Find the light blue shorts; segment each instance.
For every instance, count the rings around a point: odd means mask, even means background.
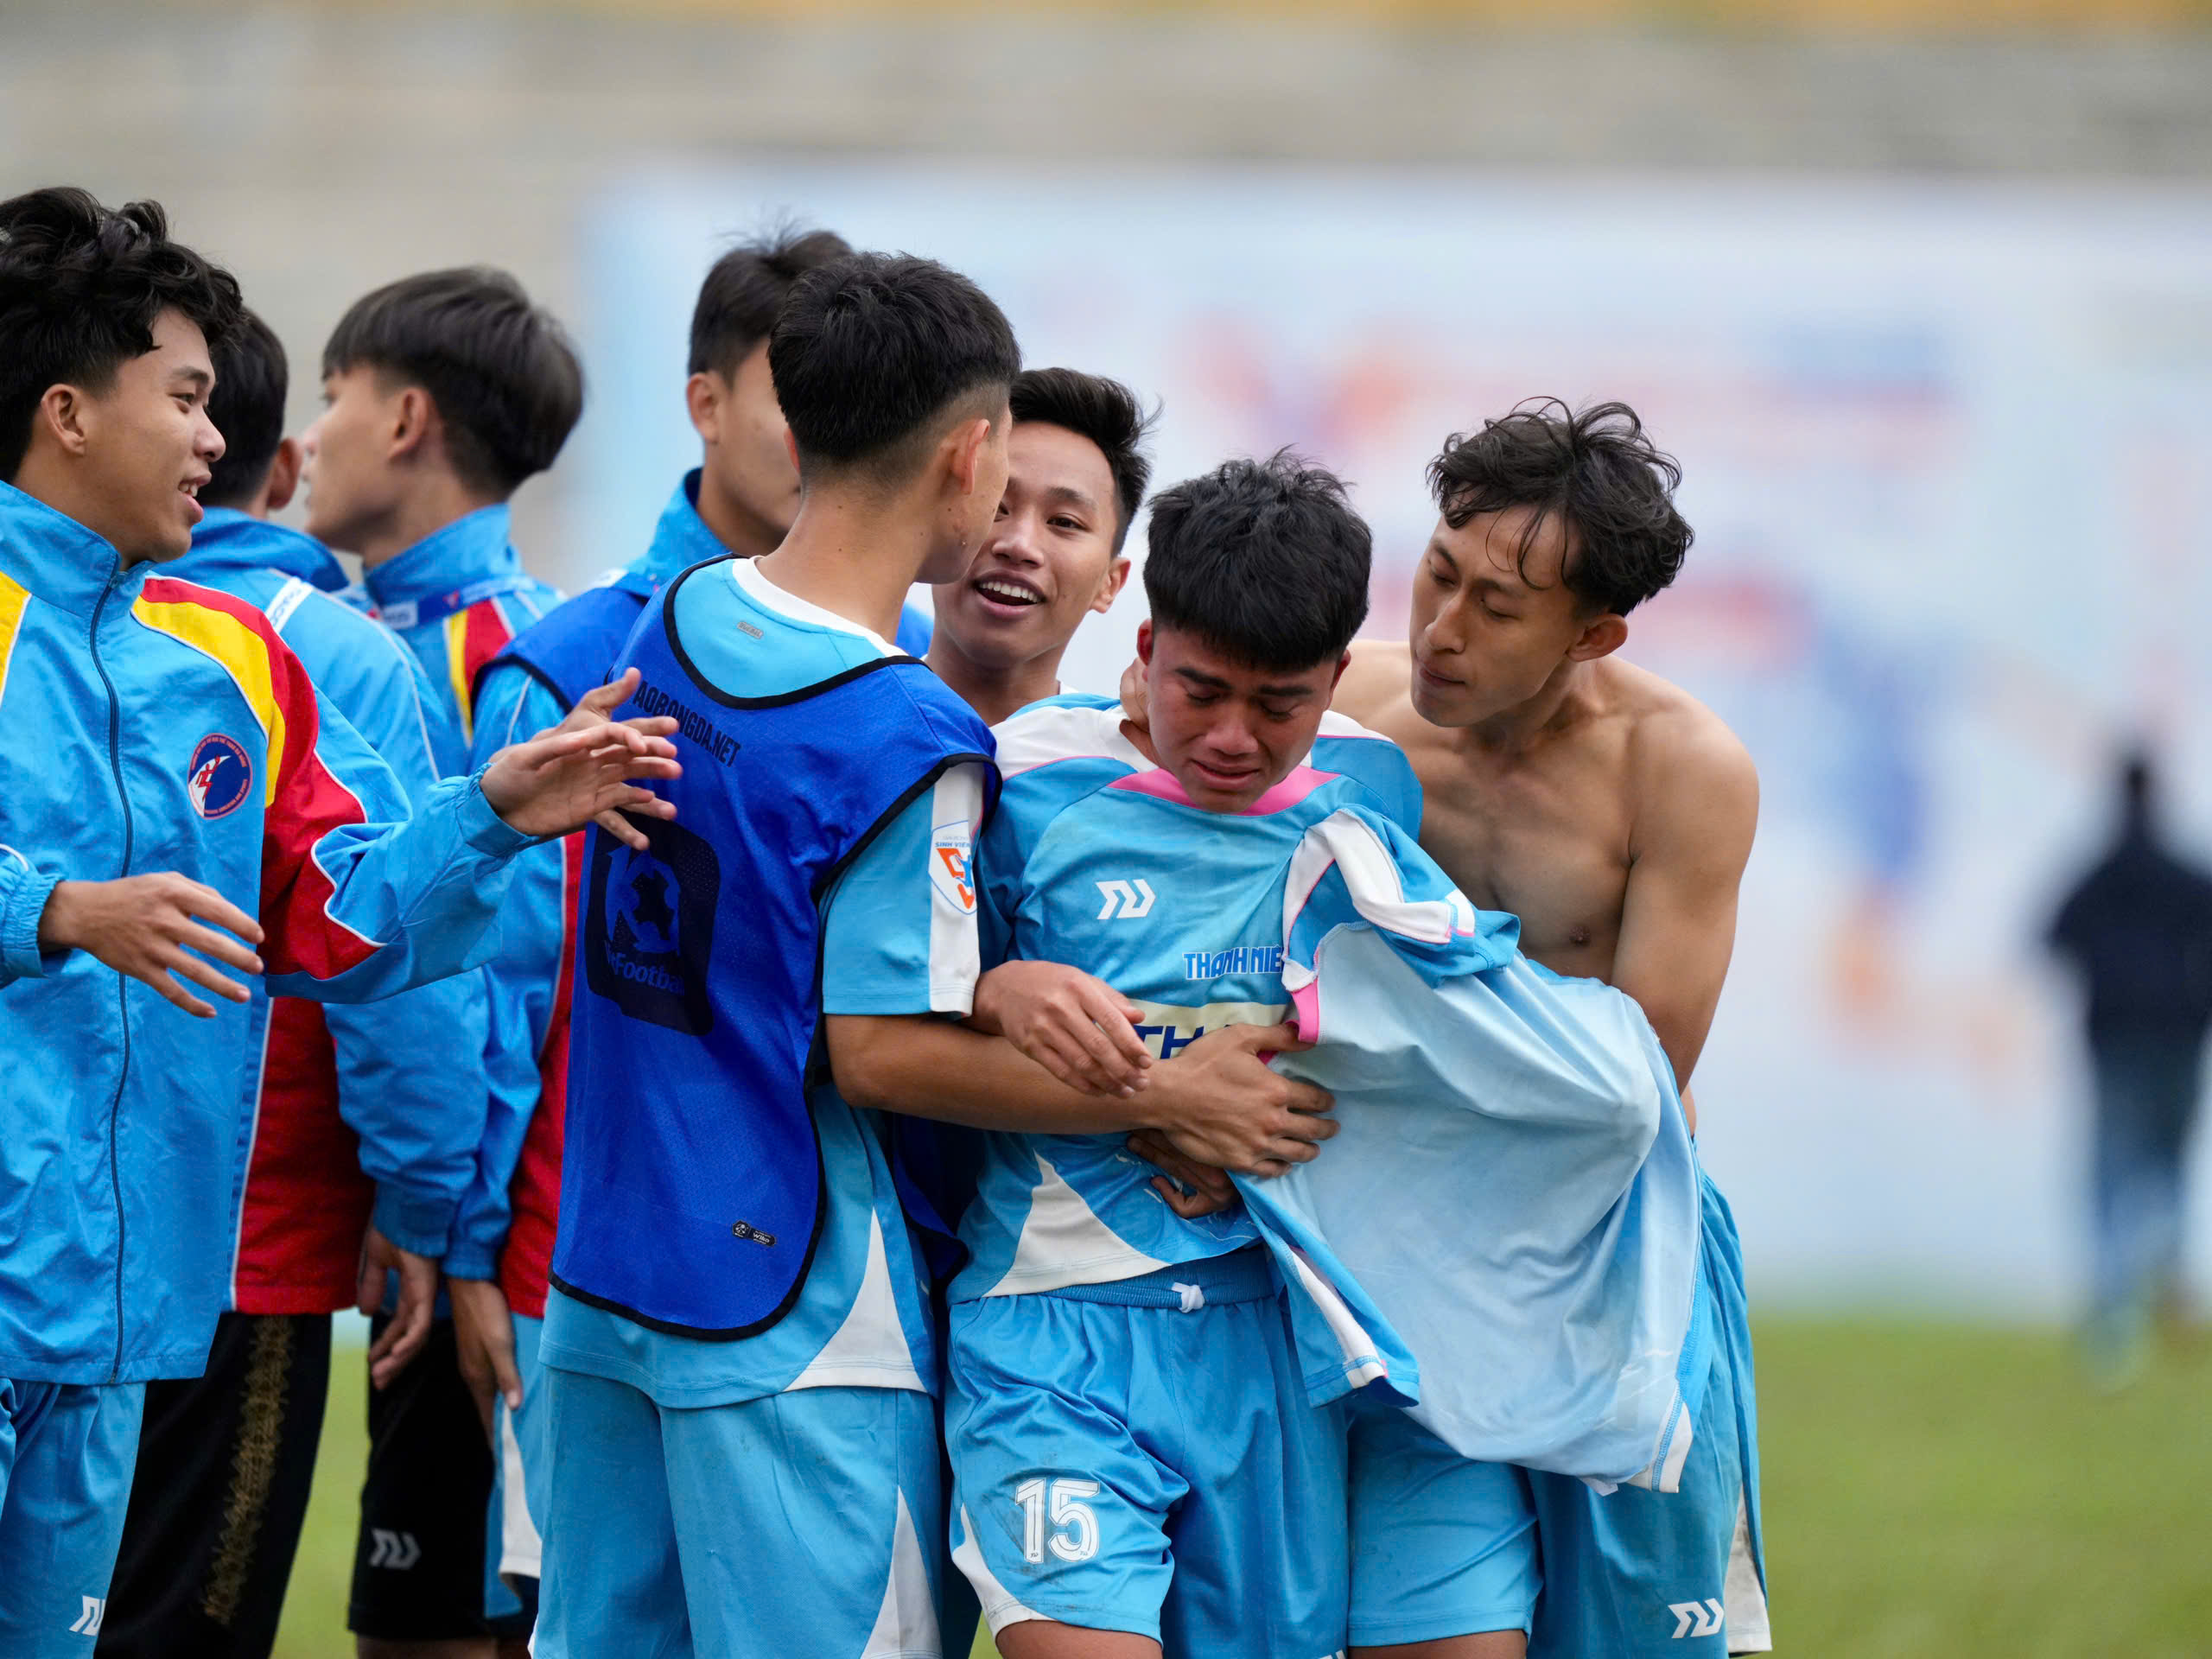
[[[1356,1646],[1389,1645],[1501,1630],[1529,1630],[1541,1583],[1534,1510],[1527,1475],[1512,1466],[1469,1460],[1395,1407],[1354,1406],[1351,1417],[1349,1470],[1351,1562],[1351,1642]]]
[[[994,1632],[1031,1618],[1160,1639],[1167,1653],[1217,1659],[1327,1659],[1344,1645],[1348,1587],[1343,1412],[1309,1407],[1272,1268],[1256,1248],[1118,1282],[963,1302],[950,1309],[946,1433],[954,1479],[953,1559],[976,1588]]]
[[[487,1515],[486,1614],[489,1618],[512,1618],[524,1605],[511,1582],[540,1578],[542,1571],[543,1503],[546,1470],[543,1368],[538,1352],[543,1319],[522,1314],[512,1315],[515,1363],[523,1390],[523,1406],[511,1412],[502,1397],[494,1403],[494,1479]]]
[[[693,1656],[801,1656],[823,1659],[941,1659],[937,1595],[944,1548],[936,1402],[914,1390],[842,1387],[787,1392],[730,1405],[665,1408],[629,1384],[548,1366],[543,1373],[546,1440],[543,1576],[534,1652],[539,1659],[693,1659]]]
[[[1716,1187],[1703,1179],[1705,1300],[1699,1316],[1712,1319],[1712,1365],[1677,1492],[1664,1495],[1629,1487],[1601,1497],[1580,1481],[1537,1472],[1530,1475],[1544,1567],[1544,1585],[1529,1645],[1529,1659],[1575,1659],[1599,1653],[1630,1659],[1707,1659],[1770,1650],[1758,1503],[1755,1384],[1739,1249],[1732,1215]]]
[[[0,1380],[0,1652],[13,1659],[91,1656],[99,1630],[130,1498],[144,1403],[144,1384],[77,1385]]]

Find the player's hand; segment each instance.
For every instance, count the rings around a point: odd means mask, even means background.
[[[557,728],[497,752],[482,777],[481,786],[487,800],[505,822],[524,834],[546,838],[565,835],[594,821],[635,850],[647,850],[648,838],[625,814],[665,820],[676,817],[675,804],[638,785],[637,779],[674,779],[683,772],[667,734],[677,728],[673,716],[648,716],[615,722],[611,712],[632,696],[640,677],[634,667],[615,682],[586,694]]]
[[[107,966],[146,984],[189,1014],[210,1019],[217,1010],[191,993],[180,978],[235,1003],[249,1001],[250,989],[200,959],[203,955],[245,974],[259,975],[264,963],[251,948],[265,938],[256,920],[205,885],[170,871],[93,882],[62,880],[53,888],[39,921],[37,941],[42,952],[81,949]]]
[[[1143,660],[1135,658],[1125,670],[1120,682],[1119,692],[1124,719],[1131,725],[1141,730],[1148,732],[1148,683]]]
[[[448,1278],[445,1284],[452,1313],[461,1374],[472,1395],[489,1435],[493,1430],[494,1398],[504,1398],[511,1412],[522,1408],[523,1389],[515,1356],[512,1314],[503,1291],[495,1281]]]
[[[1318,1144],[1337,1134],[1332,1096],[1313,1085],[1282,1076],[1268,1068],[1261,1054],[1306,1050],[1293,1024],[1271,1027],[1231,1026],[1207,1033],[1154,1070],[1152,1086],[1142,1096],[1145,1127],[1157,1129],[1179,1151],[1194,1161],[1245,1174],[1272,1177],[1318,1155]]]
[[[399,1291],[396,1313],[368,1351],[372,1384],[379,1390],[388,1386],[421,1351],[429,1335],[438,1289],[439,1272],[437,1261],[397,1247],[372,1224],[365,1235],[357,1291],[357,1306],[365,1316],[380,1312],[389,1271],[398,1273]]]
[[[1147,1129],[1132,1135],[1126,1144],[1128,1151],[1165,1171],[1150,1183],[1177,1215],[1185,1219],[1196,1219],[1225,1211],[1237,1198],[1234,1184],[1224,1170],[1186,1158],[1165,1135]]]
[[[1093,1095],[1127,1097],[1147,1085],[1153,1058],[1135,1030],[1141,1012],[1094,976],[1063,964],[1012,960],[982,975],[977,982],[970,1027],[1004,1038],[1069,1087]]]

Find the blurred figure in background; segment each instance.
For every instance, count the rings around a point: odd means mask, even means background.
[[[2072,888],[2047,931],[2047,944],[2077,969],[2088,991],[2087,1033],[2095,1081],[2092,1197],[2094,1241],[2091,1306],[2086,1329],[2089,1362],[2101,1383],[2117,1387],[2131,1380],[2146,1359],[2152,1314],[2178,1308],[2184,1160],[2197,1109],[2204,1036],[2212,1015],[2212,879],[2164,844],[2154,819],[2155,773],[2148,757],[2139,752],[2126,756],[2120,770],[2121,818],[2116,840]]]

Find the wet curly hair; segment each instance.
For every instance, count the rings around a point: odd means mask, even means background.
[[[1524,506],[1532,509],[1516,554],[1525,579],[1527,559],[1544,526],[1556,518],[1567,537],[1563,582],[1586,613],[1625,613],[1674,582],[1694,537],[1671,498],[1682,476],[1679,463],[1652,443],[1632,407],[1612,401],[1574,410],[1558,398],[1529,399],[1473,433],[1451,435],[1428,468],[1429,484],[1446,524],[1458,530],[1477,516]]]
[[[167,215],[160,205],[149,200],[111,210],[80,188],[55,186],[0,201],[0,479],[14,480],[28,450],[35,410],[48,388],[62,383],[104,391],[123,363],[154,349],[154,324],[162,312],[174,309],[200,327],[212,352],[238,326],[242,312],[238,286],[232,275],[169,237]]]

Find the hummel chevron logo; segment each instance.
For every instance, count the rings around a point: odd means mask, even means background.
[[[104,1618],[105,1599],[81,1595],[82,1610],[79,1619],[69,1627],[70,1633],[96,1637],[100,1631]]]
[[[372,1528],[372,1547],[370,1567],[404,1571],[410,1569],[419,1561],[421,1553],[418,1542],[411,1533]]]
[[[1099,881],[1095,884],[1103,897],[1104,903],[1097,916],[1097,920],[1135,919],[1147,916],[1155,903],[1155,894],[1146,881],[1139,878],[1134,884],[1124,880]]]
[[[1674,1639],[1709,1637],[1717,1634],[1722,1630],[1725,1620],[1725,1609],[1720,1600],[1715,1599],[1701,1603],[1696,1601],[1669,1605],[1669,1611],[1676,1616],[1678,1622],[1673,1635]]]

